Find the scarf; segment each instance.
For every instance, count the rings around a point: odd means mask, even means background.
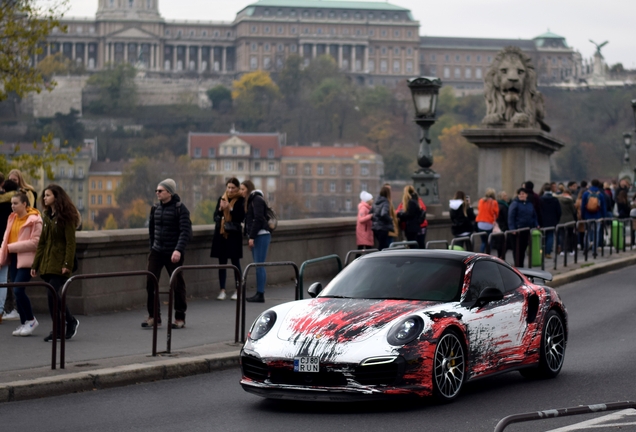
[[[232,222],[231,210],[234,206],[239,197],[239,193],[232,195],[228,195],[227,190],[223,195],[221,199],[229,202],[229,206],[223,210],[223,215],[221,223],[220,232],[226,240],[229,234],[225,230],[225,222]]]

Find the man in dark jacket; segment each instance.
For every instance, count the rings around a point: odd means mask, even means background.
[[[538,223],[537,216],[533,204],[530,202],[528,193],[524,188],[520,188],[517,192],[517,196],[510,205],[508,219],[508,226],[510,230],[516,230],[522,228],[538,228]],[[515,266],[522,267],[525,259],[525,251],[528,245],[529,239],[529,231],[522,231],[516,235],[516,241]]]
[[[170,277],[176,268],[183,265],[185,249],[192,236],[192,229],[189,211],[181,202],[179,197],[176,193],[176,182],[171,179],[165,179],[157,185],[156,193],[159,203],[152,207],[149,218],[149,229],[150,251],[148,262],[148,270],[155,275],[158,281],[163,267],[165,267]],[[181,273],[177,277],[174,290],[175,308],[175,320],[171,328],[179,329],[185,327],[185,313],[187,308],[185,282]],[[154,291],[155,287],[150,278],[147,279],[147,289],[148,297],[147,302],[148,318],[141,324],[143,328],[152,327],[154,323],[155,301]],[[158,311],[158,325],[162,322]]]
[[[540,198],[541,207],[543,216],[543,222],[542,227],[556,227],[560,220],[561,216],[561,206],[558,199],[554,196],[551,188],[551,184],[547,183],[544,187],[543,194]],[[552,258],[552,253],[554,241],[554,230],[545,231],[545,258],[550,259]]]
[[[607,217],[612,214],[607,212],[607,198],[603,190],[601,189],[602,185],[598,179],[593,179],[589,188],[582,194],[581,212],[583,220],[595,220]],[[603,227],[602,221],[601,222],[596,223],[596,235],[594,236],[594,231],[590,231],[591,227],[587,230],[586,246],[593,242],[593,250],[596,257],[596,248],[602,243]]]
[[[535,184],[531,181],[526,181],[524,188],[527,192],[528,198],[527,196],[528,201],[532,203],[536,214],[539,226],[544,226],[543,221],[541,205],[540,198],[538,194],[533,190]]]

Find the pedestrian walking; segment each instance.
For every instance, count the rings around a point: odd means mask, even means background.
[[[487,188],[484,197],[479,200],[478,205],[478,212],[476,217],[477,227],[477,231],[485,233],[482,237],[480,252],[485,252],[488,239],[494,228],[499,214],[499,205],[496,200],[496,191],[492,188]]]
[[[509,209],[508,224],[510,230],[515,230],[523,228],[538,228],[537,214],[532,203],[529,199],[529,195],[525,188],[521,188],[517,190],[517,196],[513,201]],[[527,230],[516,233],[515,258],[515,266],[522,267],[525,260],[525,252],[529,242],[530,234],[530,230]]]
[[[248,238],[248,245],[252,253],[253,263],[265,263],[269,247],[271,240],[271,234],[267,222],[267,204],[264,198],[262,191],[256,189],[252,181],[246,180],[241,183],[240,190],[243,197],[246,201],[245,232]],[[257,267],[256,271],[257,289],[256,294],[246,299],[249,302],[257,302],[261,303],[265,301],[264,294],[266,283],[266,271],[264,267]]]
[[[589,188],[582,194],[581,209],[582,220],[597,220],[605,217],[612,214],[607,211],[607,197],[605,193],[601,188],[601,184],[599,180],[593,179]],[[598,246],[602,244],[603,225],[601,221],[591,224],[596,226],[593,233],[588,228],[584,245],[589,246],[591,243],[595,253]]]
[[[0,233],[4,233],[6,229],[9,216],[12,214],[11,200],[18,188],[17,184],[10,180],[4,180],[4,175],[0,172]],[[16,308],[14,290],[6,288],[0,288],[0,324],[3,320],[7,321],[21,319]],[[5,283],[8,281],[8,275],[9,263],[0,266],[0,282]]]
[[[546,183],[543,190],[543,193],[540,199],[543,217],[543,223],[542,227],[547,228],[554,228],[559,222],[562,214],[561,205],[558,199],[554,195],[550,184]],[[554,242],[554,230],[545,230],[545,259],[551,259]]]
[[[42,198],[43,218],[43,227],[33,263],[31,267],[31,276],[35,277],[39,273],[41,278],[55,289],[56,295],[47,290],[49,311],[52,319],[57,321],[59,334],[54,336],[52,332],[43,340],[49,342],[56,338],[61,339],[61,315],[59,310],[56,317],[54,305],[54,295],[57,296],[58,305],[61,304],[60,294],[63,286],[72,274],[74,267],[76,248],[75,232],[80,223],[78,211],[63,188],[51,183],[44,191]],[[65,339],[71,339],[76,335],[79,322],[71,313],[67,305],[65,311],[66,330]]]
[[[425,249],[425,239],[428,222],[426,219],[426,207],[423,201],[417,194],[412,184],[404,187],[402,200],[396,210],[398,218],[401,222],[401,226],[405,234],[407,241],[417,241],[419,249]]]
[[[11,202],[13,213],[9,216],[0,249],[0,265],[9,265],[9,279],[14,283],[29,282],[31,278],[31,268],[42,231],[42,219],[39,212],[28,204],[28,197],[21,192],[12,197]],[[13,332],[13,336],[30,336],[38,326],[38,320],[34,317],[31,303],[24,287],[14,287],[13,290],[20,319],[21,325]]]
[[[395,231],[393,219],[391,215],[390,194],[390,190],[386,185],[381,188],[380,193],[373,206],[372,231],[373,229],[374,236],[378,244],[378,249],[382,250],[389,247],[389,232]]]
[[[357,248],[362,249],[373,248],[374,244],[374,238],[372,228],[372,215],[373,195],[366,191],[362,191],[360,195],[360,202],[358,205],[358,211],[356,227],[356,238]]]
[[[230,260],[233,265],[241,272],[240,260],[243,255],[243,248],[242,223],[245,218],[245,209],[244,200],[239,191],[240,183],[236,178],[232,177],[226,181],[226,189],[223,195],[219,199],[214,213],[215,227],[211,248],[211,252],[210,256],[218,259],[219,264],[224,265]],[[219,276],[220,292],[216,300],[224,300],[227,298],[226,289],[226,284],[227,272],[225,268],[219,270]],[[236,300],[237,296],[236,290],[230,299]]]
[[[462,237],[469,237],[474,232],[475,228],[474,224],[476,217],[470,203],[470,197],[466,195],[463,191],[457,191],[454,196],[454,198],[449,201],[450,212],[449,212],[452,225],[450,230],[455,238]],[[468,250],[470,246],[470,241],[463,241],[461,243],[466,250]]]
[[[159,202],[151,208],[149,219],[149,231],[150,249],[147,270],[155,275],[158,282],[160,278],[161,272],[164,266],[170,278],[175,269],[183,265],[184,261],[185,250],[192,236],[192,226],[189,212],[176,192],[176,184],[173,179],[167,178],[158,184],[155,192]],[[175,319],[171,325],[173,329],[180,329],[185,327],[185,315],[187,307],[186,298],[186,287],[183,274],[179,273],[176,277],[174,289],[174,297]],[[147,305],[148,317],[140,324],[144,328],[151,328],[154,324],[155,304],[154,285],[151,279],[147,278]],[[160,310],[157,310],[157,325],[161,324]]]
[[[562,195],[557,196],[557,198],[561,207],[561,216],[558,223],[561,225],[577,221],[577,212],[574,200],[571,194],[571,188],[563,189]],[[558,254],[563,255],[569,253],[573,255],[576,248],[576,232],[574,226],[567,226],[560,230],[559,229],[557,243],[561,250]]]
[[[629,218],[631,209],[628,196],[629,190],[629,180],[625,179],[621,179],[618,186],[616,190],[616,214],[618,218],[622,219]]]

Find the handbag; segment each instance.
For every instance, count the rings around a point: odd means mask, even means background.
[[[224,222],[224,225],[223,225],[225,232],[238,232],[239,230],[238,226],[232,222]]]
[[[493,226],[492,234],[498,234],[502,232],[502,231],[497,222],[495,222]]]

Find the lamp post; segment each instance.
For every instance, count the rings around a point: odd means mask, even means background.
[[[632,134],[629,132],[625,132],[623,135],[623,142],[625,150],[623,161],[623,165],[621,170],[619,174],[619,181],[623,179],[628,179],[630,184],[633,185],[636,179],[629,166],[630,157],[629,154],[629,150],[631,146]]]
[[[436,112],[439,90],[442,85],[441,79],[433,77],[418,77],[407,80],[407,84],[412,94],[415,111],[415,122],[420,128],[419,149],[417,159],[420,168],[414,173],[412,177],[415,188],[419,196],[423,197],[427,205],[432,204],[439,204],[439,196],[438,183],[439,175],[431,167],[433,163],[433,158],[430,146],[431,141],[429,135],[429,130],[436,120],[435,116]]]

